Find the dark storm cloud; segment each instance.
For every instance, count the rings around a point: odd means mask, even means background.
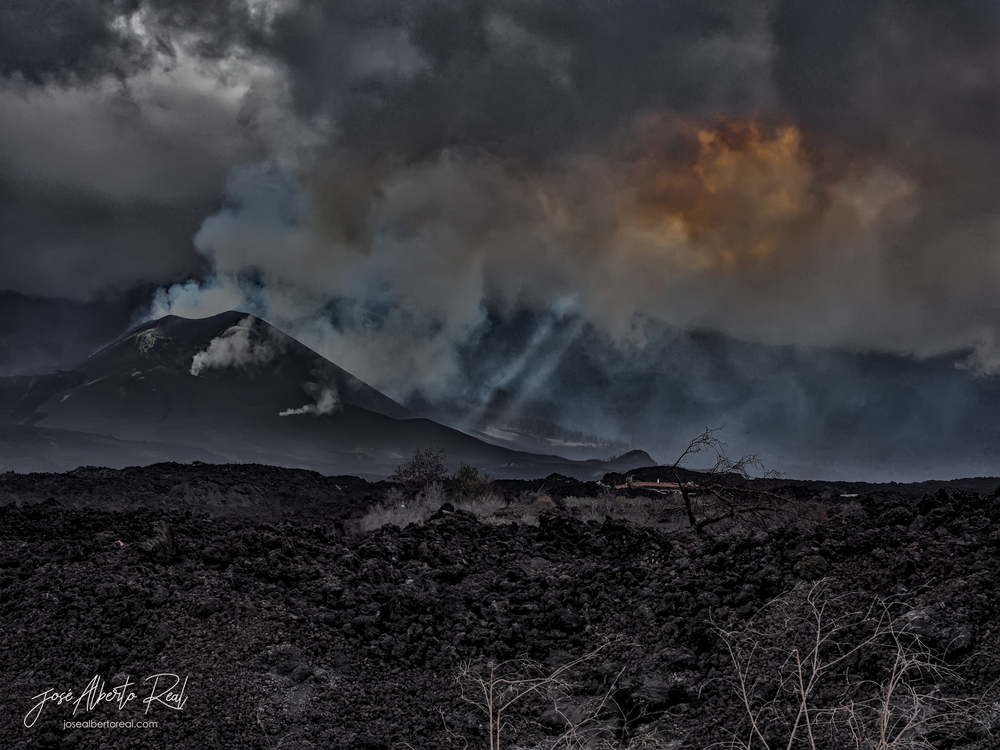
[[[4,267],[0,288],[83,299],[108,287],[125,290],[136,284],[167,283],[198,271],[204,261],[194,254],[192,239],[203,219],[218,207],[221,189],[231,166],[265,153],[250,128],[233,128],[235,115],[203,104],[203,97],[178,95],[170,103],[171,113],[153,111],[118,93],[64,90],[29,92],[24,95],[0,88],[0,259]]]
[[[461,2],[303,2],[278,15],[272,30],[259,42],[292,70],[298,106],[307,113],[329,108],[338,114],[342,143],[363,144],[421,158],[436,148],[464,145],[537,161],[555,153],[592,147],[587,138],[606,137],[643,112],[662,110],[705,117],[717,115],[791,117],[806,127],[873,149],[887,148],[892,137],[917,139],[921,125],[939,134],[982,139],[1000,121],[1000,11],[994,2],[967,0],[953,3],[852,0],[819,3],[793,0],[775,3],[707,2],[481,2]],[[365,54],[381,57],[380,65],[363,66]]]
[[[70,77],[86,79],[105,73],[125,74],[131,67],[132,57],[137,51],[133,42],[123,30],[112,28],[114,19],[135,6],[137,2],[108,2],[100,0],[9,0],[0,7],[0,74],[7,76],[18,74],[31,83],[42,83],[51,79],[64,80]]]
[[[198,272],[205,262],[195,254],[192,239],[202,220],[218,207],[228,171],[235,165],[264,158],[278,150],[283,131],[281,82],[253,62],[252,53],[269,18],[239,0],[148,0],[144,2],[15,0],[0,6],[0,262],[4,267],[0,288],[83,300],[111,289],[127,290],[136,285],[170,283]]]
[[[191,243],[178,240],[184,222],[169,222],[170,212],[198,210],[220,194],[226,172],[235,165],[278,154],[293,122],[318,115],[332,118],[336,140],[326,156],[306,171],[328,200],[319,201],[334,235],[371,236],[363,225],[383,181],[400,166],[434,159],[446,148],[462,148],[541,168],[549,159],[587,149],[595,137],[604,138],[641,107],[686,106],[697,88],[683,71],[691,43],[732,28],[732,19],[717,4],[637,2],[623,9],[599,3],[372,2],[362,1],[275,3],[234,0],[31,0],[15,0],[0,7],[0,153],[7,193],[20,195],[17,209],[10,201],[5,216],[46,216],[45,222],[14,221],[19,254],[3,284],[24,290],[85,296],[97,289],[86,281],[124,285],[147,282],[151,269],[191,268]],[[226,86],[235,76],[228,67],[236,60],[257,61],[289,72],[295,112],[274,92],[255,82],[234,102],[212,101],[212,92],[188,86],[176,70],[196,65]],[[83,276],[45,272],[54,261],[60,268],[94,267]],[[93,209],[100,233],[81,227],[79,216]],[[346,162],[350,165],[352,195],[340,179]],[[150,241],[136,242],[137,228],[145,222]],[[128,245],[134,259],[122,264],[118,248]],[[67,288],[62,277],[80,278],[80,287]],[[162,217],[152,218],[156,204],[164,206]]]
[[[278,18],[266,48],[293,71],[298,104],[306,112],[328,107],[337,112],[342,142],[396,152],[419,159],[439,148],[464,145],[535,162],[563,153],[591,148],[595,139],[610,137],[645,111],[667,111],[699,117],[736,116],[789,117],[818,133],[846,139],[852,148],[895,149],[899,157],[919,160],[918,145],[933,137],[985,139],[1000,123],[1000,12],[995,2],[966,0],[953,3],[852,0],[819,3],[794,0],[777,3],[768,18],[767,3],[713,2],[541,3],[468,1],[410,3],[306,2]],[[380,47],[384,65],[379,75],[360,72],[357,58]]]
[[[934,356],[976,350],[963,364],[984,373],[1000,370],[1000,314],[994,301],[1000,278],[1000,140],[1000,23],[995,2],[640,0],[624,3],[521,0],[149,0],[133,3],[18,3],[0,9],[8,44],[0,44],[0,153],[8,183],[0,259],[12,270],[2,283],[19,290],[86,297],[99,289],[161,281],[153,313],[207,314],[239,306],[269,318],[352,371],[402,398],[478,390],[459,355],[502,328],[488,321],[525,311],[636,343],[635,319],[645,316],[689,329],[710,329],[750,340]],[[539,345],[537,356],[555,368],[564,348]]]
[[[623,6],[603,3],[443,2],[403,3],[307,2],[277,20],[269,49],[293,70],[298,104],[308,113],[326,106],[338,111],[343,142],[385,149],[415,159],[446,147],[469,146],[500,155],[539,161],[567,149],[580,148],[579,136],[610,131],[642,109],[668,107],[682,111],[696,105],[706,89],[690,56],[692,45],[717,34],[732,34],[734,22],[718,3],[692,2],[661,3],[643,0]]]
[[[992,134],[1000,120],[1000,6],[988,0],[961,0],[945,3],[922,0],[915,2],[847,0],[833,4],[788,0],[780,4],[774,18],[776,50],[775,79],[785,101],[806,126],[841,132],[862,139],[890,140],[897,128],[931,127],[950,136],[983,137]]]
[[[18,75],[30,83],[41,84],[52,81],[67,83],[91,80],[106,73],[124,78],[151,63],[153,51],[168,51],[171,34],[186,32],[197,34],[196,51],[204,57],[223,57],[238,45],[252,45],[261,32],[246,3],[239,0],[6,0],[0,7],[0,76]],[[139,11],[146,11],[152,38],[144,40],[128,22]]]
[[[105,291],[159,283],[164,279],[182,278],[199,273],[205,261],[194,252],[191,240],[205,214],[212,211],[215,205],[212,201],[175,206],[165,206],[141,200],[106,201],[74,191],[47,189],[6,179],[0,170],[0,258],[4,259],[0,290],[16,290],[40,296],[60,296],[86,300]]]
[[[255,17],[249,5],[242,0],[139,0],[138,6],[150,13],[150,23],[163,38],[178,32],[191,32],[198,35],[193,49],[202,57],[217,58],[230,54],[235,48],[252,48],[261,44],[265,19],[259,15]]]

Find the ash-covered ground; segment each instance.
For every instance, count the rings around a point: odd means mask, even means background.
[[[852,747],[877,737],[882,719],[904,747],[993,748],[1000,742],[1000,613],[995,592],[1000,568],[1000,497],[985,479],[951,486],[881,488],[785,483],[789,511],[764,524],[721,523],[696,534],[678,520],[677,496],[561,480],[496,484],[486,503],[448,503],[448,487],[422,499],[395,485],[267,467],[163,464],[136,470],[83,469],[65,474],[0,476],[0,663],[5,697],[0,706],[0,748],[489,748],[489,709],[481,689],[491,673],[528,692],[504,711],[499,748],[679,748],[737,747],[795,747]],[[423,504],[423,522],[365,530],[364,514],[374,506]]]

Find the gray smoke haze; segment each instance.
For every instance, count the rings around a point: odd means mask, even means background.
[[[35,295],[86,301],[132,289],[141,284],[165,284],[203,272],[205,264],[190,242],[202,221],[216,209],[229,171],[240,164],[291,153],[320,137],[326,124],[304,122],[292,113],[289,84],[275,66],[250,52],[255,36],[270,22],[270,3],[223,2],[135,2],[16,0],[0,4],[0,241],[0,288]]]
[[[944,358],[983,376],[1000,371],[1000,205],[1000,15],[995,2],[740,0],[610,3],[506,0],[250,0],[42,3],[19,0],[0,9],[0,182],[6,195],[24,195],[20,211],[0,211],[0,260],[12,270],[2,283],[17,291],[81,299],[140,283],[162,284],[147,314],[200,316],[238,307],[265,318],[400,401],[481,403],[518,381],[521,394],[543,393],[581,330],[594,330],[622,354],[644,345],[649,319],[686,330],[713,330],[752,342]],[[466,357],[489,343],[508,355],[497,372],[474,374]],[[534,322],[517,348],[498,339],[523,312]],[[123,215],[156,231],[142,241]],[[54,197],[78,211],[49,213]]]
[[[628,335],[636,314],[650,314],[682,327],[713,328],[752,340],[875,349],[927,356],[973,347],[972,367],[993,372],[998,364],[992,294],[998,279],[993,166],[1000,154],[988,137],[997,68],[987,30],[999,24],[983,7],[960,5],[945,19],[931,6],[892,4],[815,8],[797,4],[638,4],[613,12],[595,6],[546,4],[305,4],[275,20],[268,50],[288,66],[298,113],[333,117],[336,136],[306,167],[273,162],[240,169],[230,177],[226,209],[206,221],[194,242],[214,274],[162,294],[153,312],[210,312],[247,303],[307,340],[400,396],[405,384],[387,382],[387,359],[401,360],[414,388],[449,387],[450,349],[479,332],[487,308],[529,307],[575,313],[619,336]],[[333,301],[342,311],[336,325],[315,322]],[[941,32],[940,26],[974,38],[971,46]],[[946,61],[956,80],[931,70]],[[816,70],[812,86],[802,70]]]

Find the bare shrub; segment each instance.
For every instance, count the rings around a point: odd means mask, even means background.
[[[539,744],[538,750],[673,750],[680,746],[680,741],[667,741],[657,729],[648,726],[642,731],[623,731],[623,727],[634,726],[655,718],[633,704],[627,707],[620,704],[617,695],[617,685],[626,673],[622,667],[600,694],[580,698],[571,688],[562,692],[556,690],[552,696],[555,712],[565,721],[565,729],[559,736]]]
[[[765,469],[761,460],[756,455],[748,454],[737,459],[729,458],[725,444],[717,436],[718,429],[707,428],[704,432],[692,439],[675,461],[667,467],[677,485],[682,497],[689,524],[697,533],[702,534],[711,525],[727,522],[731,526],[750,528],[774,527],[789,519],[791,510],[785,498],[781,497],[770,488],[767,481],[779,478],[781,473]],[[696,488],[682,482],[679,473],[682,463],[700,453],[707,453],[714,457],[714,462]],[[753,472],[759,472],[761,476],[755,477]]]
[[[447,497],[441,482],[434,481],[427,484],[418,492],[415,498],[415,505],[426,507],[432,512],[438,510],[444,503]]]
[[[537,525],[539,513],[562,508],[583,522],[593,521],[602,522],[609,517],[641,525],[654,525],[666,509],[660,498],[640,497],[628,497],[615,493],[611,488],[603,488],[597,494],[590,496],[572,496],[556,500],[542,490],[522,492],[518,498],[497,511],[497,517],[491,519],[502,522],[518,522],[528,525]]]
[[[566,665],[545,675],[538,665],[527,660],[513,660],[500,663],[490,662],[479,667],[467,662],[461,666],[457,680],[460,687],[462,699],[483,713],[487,728],[489,750],[501,750],[503,738],[515,724],[523,720],[519,712],[520,704],[530,697],[543,697],[548,690],[565,687],[564,675],[576,662]]]
[[[505,502],[503,507],[498,508],[491,517],[486,518],[490,523],[519,523],[534,526],[538,526],[538,516],[542,511],[555,509],[558,504],[542,490],[521,491],[516,498]]]
[[[732,685],[745,713],[745,726],[734,730],[726,747],[741,750],[853,748],[869,750],[913,750],[933,747],[933,738],[944,733],[965,731],[975,720],[977,702],[947,696],[945,691],[961,683],[957,674],[932,653],[901,617],[896,616],[885,601],[857,593],[832,597],[824,581],[808,587],[803,586],[768,604],[742,630],[717,630],[727,650],[735,673]]]
[[[398,482],[414,488],[421,488],[433,482],[443,482],[447,477],[447,471],[444,463],[446,455],[444,449],[434,448],[417,448],[410,459],[398,466],[388,478],[392,481]]]
[[[625,670],[620,669],[597,695],[580,696],[573,678],[578,670],[617,640],[606,641],[590,652],[555,669],[547,671],[531,660],[514,660],[475,666],[468,662],[461,666],[457,679],[463,700],[476,708],[485,718],[490,750],[500,750],[505,747],[504,740],[518,725],[525,725],[524,710],[532,700],[541,705],[551,704],[551,710],[561,719],[564,729],[559,735],[537,742],[534,750],[665,750],[676,745],[667,742],[653,730],[622,737],[619,728],[626,723],[629,712],[617,703],[615,693]]]
[[[388,505],[393,506],[399,505],[405,503],[406,495],[401,488],[394,486],[387,490],[383,497],[382,502]]]

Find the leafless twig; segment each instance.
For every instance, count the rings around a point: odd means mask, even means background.
[[[756,750],[842,748],[845,735],[850,737],[858,750],[913,750],[930,747],[930,733],[973,722],[976,702],[945,696],[938,685],[959,683],[958,675],[939,660],[882,599],[874,599],[861,608],[848,603],[858,597],[833,596],[823,581],[801,588],[769,604],[747,627],[737,630],[716,629],[727,650],[734,669],[733,684],[749,725],[743,737],[733,733],[729,746],[735,750]],[[860,677],[860,665],[876,676]]]

